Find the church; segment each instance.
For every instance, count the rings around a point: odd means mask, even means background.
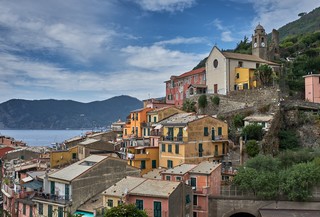
[[[279,58],[279,35],[277,30],[273,30],[269,46],[268,44],[269,40],[264,28],[259,24],[255,29],[252,38],[252,55],[220,51],[218,47],[214,46],[209,55],[205,64],[207,93],[212,94],[219,94],[226,95],[232,91],[255,88],[260,87],[254,73],[259,66],[265,64],[271,67],[273,71],[279,71],[281,65],[271,61],[273,61]]]

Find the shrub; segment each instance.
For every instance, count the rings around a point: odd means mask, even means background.
[[[220,102],[220,100],[219,96],[215,96],[210,98],[213,105],[218,106]]]
[[[206,95],[201,95],[198,99],[198,104],[199,108],[205,108],[207,105],[208,104]]]
[[[246,151],[249,157],[254,157],[258,155],[260,151],[259,146],[256,140],[250,140],[248,141],[247,141],[245,145],[246,149]]]
[[[263,136],[263,132],[262,128],[264,128],[260,125],[256,124],[251,124],[246,126],[245,126],[242,131],[242,136],[246,137],[247,140],[255,140],[259,141],[261,140]]]

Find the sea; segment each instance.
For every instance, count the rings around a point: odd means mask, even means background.
[[[0,128],[0,135],[4,136],[8,136],[13,138],[17,141],[21,141],[25,142],[28,146],[46,146],[51,147],[55,144],[57,143],[61,143],[68,139],[78,136],[86,135],[84,134],[89,131],[87,130],[1,130]]]

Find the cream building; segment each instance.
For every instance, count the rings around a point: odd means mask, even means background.
[[[214,46],[209,55],[206,62],[206,75],[207,93],[213,93],[227,95],[231,91],[238,90],[237,76],[237,72],[239,68],[244,68],[248,70],[257,69],[261,65],[266,64],[270,66],[274,71],[279,71],[280,65],[276,63],[268,61],[267,58],[268,49],[267,44],[267,36],[262,26],[259,24],[256,28],[253,36],[252,37],[252,45],[253,55],[236,53],[226,52],[220,51],[218,47]],[[251,83],[248,76],[247,81],[242,84],[241,83],[242,89],[249,89],[250,87],[249,83]]]

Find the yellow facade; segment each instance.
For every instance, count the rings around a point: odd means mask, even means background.
[[[151,135],[152,127],[151,125],[160,121],[161,121],[166,118],[175,114],[181,113],[185,112],[184,111],[172,106],[170,107],[165,107],[157,109],[147,112],[147,123],[144,128],[143,131],[143,136],[146,137]]]
[[[160,143],[159,147],[160,163],[160,167],[166,167],[164,168],[173,167],[184,163],[197,164],[206,160],[221,160],[222,156],[228,152],[228,125],[224,122],[209,116],[204,117],[179,126],[164,126],[163,131],[164,139]],[[173,136],[167,136],[172,134],[168,132],[173,130]]]
[[[103,201],[103,207],[107,207],[105,208],[110,209],[113,207],[118,207],[116,206],[120,205],[121,201],[124,202],[125,197],[121,198],[114,196],[107,195],[103,195],[102,197]],[[111,205],[113,206],[110,206]]]
[[[235,89],[239,90],[256,88],[257,87],[257,83],[255,79],[254,69],[245,68],[237,67],[235,70],[236,77],[235,80],[235,85],[236,85]]]
[[[142,136],[142,125],[146,123],[147,121],[147,112],[153,109],[151,108],[145,108],[137,110],[131,112],[125,126],[123,130],[123,139],[126,139],[134,137],[137,138],[141,138]]]
[[[56,168],[67,164],[71,164],[72,163],[78,159],[78,147],[76,146],[74,147],[69,148],[71,149],[60,151],[52,151],[50,154],[50,167],[52,168]]]
[[[141,175],[142,175],[150,171],[155,168],[159,168],[159,147],[142,146],[137,146],[133,147],[128,147],[128,154],[129,152],[130,159],[128,159],[128,164],[137,168],[141,169]]]

